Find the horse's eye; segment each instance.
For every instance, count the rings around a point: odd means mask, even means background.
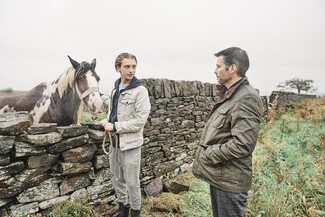
[[[84,79],[83,76],[80,76],[79,75],[78,80],[82,81]]]

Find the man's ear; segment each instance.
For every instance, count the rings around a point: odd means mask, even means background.
[[[233,73],[238,74],[238,69],[236,65],[234,64],[232,64],[229,68],[232,74]]]

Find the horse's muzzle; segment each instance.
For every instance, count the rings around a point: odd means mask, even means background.
[[[97,119],[98,117],[98,115],[96,114],[92,114],[92,117],[91,117],[93,121]]]

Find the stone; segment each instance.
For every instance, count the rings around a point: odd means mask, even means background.
[[[51,132],[55,132],[57,127],[57,124],[55,123],[36,123],[38,124],[34,124],[28,129],[27,133],[30,134],[34,135],[37,134],[46,134]]]
[[[19,162],[15,162],[9,165],[4,166],[0,166],[0,176],[10,175],[18,173],[24,169],[25,167],[24,162],[20,161]]]
[[[88,176],[89,175],[82,174],[80,175],[68,178],[62,181],[62,182],[60,185],[60,189],[61,195],[64,195],[77,190],[80,189],[84,188],[90,185],[90,180]]]
[[[161,118],[152,118],[150,119],[151,125],[152,126],[156,126],[161,124],[162,122]]]
[[[57,154],[73,148],[78,147],[88,142],[89,137],[86,133],[85,135],[81,135],[81,136],[64,139],[64,140],[56,144],[55,144],[49,148],[49,152],[53,154]]]
[[[14,198],[11,198],[7,199],[0,199],[0,208],[8,204],[14,200]],[[1,214],[1,210],[0,212],[0,216],[4,216]]]
[[[8,187],[4,188],[0,188],[0,199],[3,199],[10,198],[18,194],[23,190],[22,188],[22,184],[19,182],[15,182],[14,184]]]
[[[70,200],[71,198],[72,200],[78,197],[86,197],[88,196],[88,192],[87,192],[86,188],[82,188],[82,189],[77,190],[73,192],[70,196]]]
[[[157,177],[158,177],[169,172],[173,171],[177,166],[175,166],[175,162],[166,162],[159,164],[154,167],[153,170],[156,178]]]
[[[180,166],[180,171],[182,172],[186,172],[188,169],[189,171],[189,169],[191,166],[191,164],[188,164],[186,163]]]
[[[47,174],[41,174],[36,176],[31,178],[32,179],[27,179],[25,182],[21,183],[21,190],[20,192],[29,188],[37,186],[47,178]]]
[[[69,196],[65,196],[67,195],[64,196],[53,198],[49,200],[44,201],[39,203],[39,207],[43,210],[50,208],[59,203],[61,203],[69,199]]]
[[[9,113],[5,113],[1,115],[0,116],[0,134],[3,135],[18,135],[23,133],[26,132],[33,122],[33,119],[31,115],[27,112],[11,112]]]
[[[14,185],[16,182],[15,178],[14,178],[10,176],[6,176],[7,178],[0,181],[0,188],[7,188]]]
[[[36,168],[41,167],[49,166],[56,162],[59,156],[57,153],[57,155],[47,154],[48,153],[40,155],[34,156],[32,156],[28,158],[27,163],[28,167],[32,169]]]
[[[101,185],[105,182],[109,181],[110,179],[110,173],[109,168],[102,168],[104,169],[100,169],[95,175],[95,178],[92,183],[92,186],[96,186]]]
[[[68,150],[62,153],[62,155],[64,159],[65,162],[78,163],[84,163],[91,160],[92,159],[95,152],[96,152],[97,148],[95,144],[88,144],[72,149]]]
[[[181,126],[184,128],[195,128],[195,122],[191,120],[183,120]]]
[[[37,167],[39,168],[31,169],[26,169],[22,171],[22,172],[16,175],[15,174],[15,179],[20,182],[23,183],[27,182],[40,175],[45,174],[45,172],[49,170],[50,167]]]
[[[159,178],[154,179],[151,183],[144,187],[144,192],[145,192],[147,196],[155,196],[153,197],[157,196],[162,193],[163,189],[163,184],[162,180],[158,177]]]
[[[80,123],[84,126],[86,126],[90,129],[99,130],[104,131],[104,128],[102,127],[102,123]]]
[[[24,216],[28,214],[31,214],[35,213],[39,211],[39,206],[38,202],[34,202],[32,203],[26,204],[22,204],[14,205],[10,207],[11,212],[11,216],[14,217]]]
[[[60,142],[62,139],[62,135],[56,132],[52,132],[50,133],[34,135],[26,134],[21,134],[18,138],[19,141],[30,143],[35,145],[36,146],[46,146]]]
[[[158,151],[158,152],[150,154],[144,155],[143,155],[145,159],[145,165],[148,166],[154,166],[158,164],[163,161],[164,157],[165,157],[164,152],[160,151]]]
[[[10,164],[10,156],[8,155],[0,155],[0,166],[5,166]]]
[[[187,157],[187,154],[183,152],[184,153],[180,153],[176,158],[175,161],[180,161]]]
[[[100,169],[104,167],[108,167],[109,165],[109,155],[105,155],[107,154],[103,155],[96,155],[94,158],[94,165],[96,169]]]
[[[88,129],[88,133],[89,137],[94,139],[97,140],[103,140],[104,136],[104,134],[105,132],[97,130],[92,129]]]
[[[93,201],[103,198],[108,197],[106,196],[113,195],[114,193],[114,192],[111,182],[110,182],[97,186],[89,186],[87,189],[90,198],[89,199]]]
[[[91,170],[92,166],[92,164],[91,162],[81,163],[76,163],[62,162],[58,164],[61,172],[62,172],[63,175],[70,175],[82,173],[85,173]]]
[[[58,184],[56,184],[48,182],[43,182],[38,186],[37,186],[30,188],[26,190],[21,193],[16,197],[19,203],[28,203],[38,201],[43,201],[51,199],[59,196],[60,194]]]
[[[0,155],[2,155],[10,153],[12,149],[15,139],[15,136],[4,136],[0,135]]]
[[[42,154],[46,153],[46,149],[43,147],[35,146],[25,142],[15,141],[14,146],[16,151],[15,152],[15,156],[18,157],[30,156],[35,155]]]
[[[169,193],[170,192],[171,192],[175,194],[179,194],[180,192],[189,191],[189,187],[190,186],[186,185],[173,181],[169,181],[171,182],[167,182],[166,181],[165,186]]]
[[[69,137],[74,137],[83,135],[87,133],[88,128],[87,126],[83,126],[75,124],[68,126],[63,126],[57,127],[57,132],[59,132],[64,138]]]

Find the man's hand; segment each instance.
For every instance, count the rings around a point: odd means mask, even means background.
[[[114,125],[112,123],[108,122],[109,123],[104,123],[102,126],[104,127],[105,131],[114,131]]]

